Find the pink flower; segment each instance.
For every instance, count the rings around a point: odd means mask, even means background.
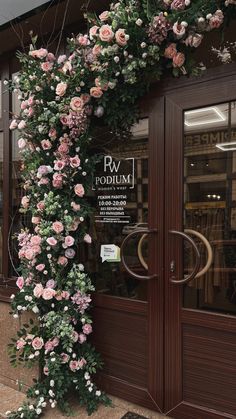
[[[90,95],[95,98],[100,98],[103,94],[103,92],[101,88],[99,87],[93,87],[91,88],[90,89]]]
[[[35,58],[39,58],[41,59],[46,57],[48,53],[48,51],[46,49],[42,48],[38,49],[40,50],[34,50],[29,52],[29,56],[30,55]]]
[[[54,346],[54,347],[58,346],[60,341],[58,337],[54,337],[52,341]]]
[[[41,202],[38,202],[36,206],[38,207],[36,208],[40,210],[40,211],[44,210],[45,206],[45,205],[44,201],[39,201]]]
[[[176,45],[175,43],[171,43],[165,50],[164,55],[166,58],[173,59],[173,57],[177,54]]]
[[[58,221],[55,221],[54,223],[53,221],[52,228],[56,233],[56,234],[60,234],[64,229],[64,227],[62,223]]]
[[[124,29],[118,29],[115,34],[115,38],[118,45],[123,46],[124,46],[128,43],[127,42],[125,31]]]
[[[36,298],[40,298],[42,296],[44,288],[43,290],[43,288],[42,284],[37,284],[34,289],[33,292],[33,293]]]
[[[96,56],[100,55],[101,51],[102,51],[102,47],[98,44],[95,44],[92,50],[92,53]]]
[[[99,16],[99,18],[101,21],[105,21],[108,20],[109,16],[109,12],[107,11],[102,12]]]
[[[53,139],[56,138],[57,134],[57,132],[55,128],[51,128],[49,131],[48,136]]]
[[[55,161],[54,162],[54,170],[60,171],[64,169],[63,168],[65,167],[65,161],[61,160],[57,160]]]
[[[21,289],[22,289],[24,285],[24,278],[22,277],[18,277],[17,282],[16,280],[16,284],[20,290]]]
[[[84,189],[83,185],[81,184],[76,184],[74,188],[75,194],[80,197],[83,197],[85,192]]]
[[[77,38],[78,43],[82,46],[87,46],[89,41],[88,40],[87,36],[79,35]]]
[[[31,95],[28,99],[28,105],[31,106],[34,104],[34,97],[32,96]]]
[[[62,82],[60,83],[56,86],[56,95],[61,97],[64,96],[65,93],[67,89],[67,83]]]
[[[70,62],[71,61],[66,61],[63,66],[62,69],[62,71],[65,75],[68,71],[69,73],[72,69],[72,66]]]
[[[73,259],[75,255],[75,253],[76,253],[74,249],[68,248],[67,250],[66,248],[65,255],[68,259]]]
[[[68,263],[68,259],[64,256],[60,256],[58,259],[57,263],[62,266],[66,266]]]
[[[44,347],[47,352],[51,352],[50,351],[54,350],[54,345],[52,341],[50,340],[46,342],[44,346]]]
[[[47,281],[46,286],[48,288],[55,288],[56,284],[56,282],[52,279],[51,279]]]
[[[76,168],[80,166],[80,159],[78,155],[75,156],[70,158],[70,165],[72,168]]]
[[[29,203],[30,201],[28,197],[27,196],[23,196],[21,200],[21,204],[24,209],[25,207],[25,209],[29,207]]]
[[[89,234],[85,234],[84,239],[85,242],[89,244],[91,244],[92,240],[90,235]]]
[[[179,52],[179,53],[176,54],[173,58],[173,67],[180,67],[184,64],[185,60],[185,56],[184,54]]]
[[[53,237],[50,237],[46,239],[46,242],[51,246],[55,246],[57,244],[57,240]]]
[[[92,326],[89,324],[84,324],[82,328],[83,329],[83,333],[86,335],[90,334],[92,331]]]
[[[63,363],[67,363],[68,362],[70,358],[68,354],[64,353],[61,353],[60,357],[61,355],[61,362]]]
[[[79,338],[79,334],[75,331],[73,331],[72,334],[72,340],[75,342],[77,342]]]
[[[48,376],[49,374],[49,370],[47,366],[44,366],[43,371],[44,375]]]
[[[87,339],[87,338],[84,334],[80,333],[82,334],[79,334],[79,342],[80,344],[84,343]]]
[[[62,188],[63,179],[62,175],[58,173],[54,173],[53,177],[53,181],[52,183],[54,187],[58,189]]]
[[[111,42],[114,37],[114,33],[109,25],[102,25],[99,31],[99,36],[101,40],[102,41],[107,42]]]
[[[35,350],[39,350],[43,347],[44,343],[43,338],[39,337],[35,337],[32,342],[32,346]]]
[[[43,150],[46,150],[51,149],[52,145],[50,141],[45,139],[46,140],[42,140],[41,143]]]
[[[53,298],[55,296],[56,292],[54,289],[50,288],[45,288],[43,291],[42,298],[45,300],[49,300]]]
[[[39,224],[41,220],[41,217],[32,217],[31,220],[32,223],[35,224]]]
[[[75,111],[80,111],[83,107],[84,103],[81,97],[73,97],[71,100],[70,105],[71,109]]]
[[[38,245],[40,245],[42,240],[40,236],[36,235],[35,235],[31,237],[30,242],[33,246]]]
[[[83,368],[87,363],[87,361],[83,358],[82,358],[78,361],[79,363],[79,368]]]
[[[197,48],[201,43],[203,38],[203,36],[202,34],[194,33],[196,34],[192,34],[187,37],[184,41],[184,43],[188,46]]]
[[[176,10],[184,10],[185,8],[185,0],[173,0],[171,4],[171,9]]]
[[[35,256],[35,254],[32,248],[28,248],[27,250],[26,248],[25,254],[25,258],[29,260],[32,260]]]
[[[64,54],[62,55],[60,55],[57,60],[58,64],[62,64],[67,58],[68,57]]]
[[[18,126],[18,124],[16,120],[14,120],[16,119],[12,120],[11,125],[10,123],[9,129],[12,130],[16,129]]]
[[[79,204],[77,204],[74,202],[72,202],[71,205],[72,208],[75,212],[80,211],[80,207],[81,208]]]
[[[73,237],[71,236],[66,236],[65,239],[63,247],[65,246],[66,247],[64,248],[69,247],[73,246],[75,241]]]
[[[186,33],[186,29],[184,25],[180,24],[177,21],[173,26],[173,31],[176,36],[177,40],[178,39],[182,38],[185,34]]]
[[[67,144],[63,143],[58,147],[58,152],[62,154],[67,154],[69,150],[69,148]]]
[[[79,365],[78,361],[74,360],[72,361],[70,361],[69,366],[71,370],[72,371],[74,372],[79,369]]]
[[[224,16],[221,10],[217,10],[214,15],[210,18],[209,23],[209,25],[211,29],[218,28],[220,27],[223,22],[224,18]]]
[[[45,62],[41,64],[41,67],[44,72],[46,72],[50,71],[53,67],[53,63],[51,62]]]
[[[36,270],[40,271],[40,272],[44,270],[45,266],[44,264],[39,264],[36,266]]]
[[[26,144],[26,141],[22,138],[21,137],[18,141],[18,147],[21,149],[25,148]]]
[[[54,54],[50,52],[51,53],[48,53],[47,57],[48,61],[51,61],[49,62],[54,61],[56,60],[56,58]]]
[[[23,348],[26,344],[26,342],[23,338],[19,338],[21,339],[17,340],[16,345],[17,350],[19,350]]]
[[[97,32],[99,28],[99,27],[95,25],[91,27],[89,31],[90,40],[91,38],[92,40],[92,37],[97,35]]]
[[[25,129],[26,125],[26,122],[23,120],[21,120],[18,125],[18,129],[20,130]]]
[[[31,106],[28,110],[28,117],[32,117],[30,116],[34,115],[34,110]]]

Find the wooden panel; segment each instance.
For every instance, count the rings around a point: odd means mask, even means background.
[[[147,388],[147,367],[148,363],[147,358],[147,318],[139,314],[125,313],[117,310],[113,310],[97,307],[93,309],[94,327],[93,342],[100,353],[105,363],[104,368],[104,373],[110,376],[113,376],[132,384]]]
[[[235,415],[224,413],[220,413],[216,411],[213,409],[202,408],[198,406],[185,402],[184,402],[180,404],[174,409],[167,413],[171,417],[175,419],[235,419]]]
[[[183,325],[183,397],[185,401],[198,405],[229,413],[236,412],[236,359],[235,355],[236,351],[236,334],[225,331],[214,330],[210,328],[192,325]]]

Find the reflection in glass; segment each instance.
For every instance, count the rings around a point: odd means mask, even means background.
[[[93,207],[97,208],[90,221],[90,233],[93,239],[92,245],[88,248],[87,267],[93,274],[93,279],[98,293],[143,300],[147,300],[147,283],[133,278],[126,272],[119,259],[111,261],[102,261],[101,254],[101,246],[114,245],[120,247],[125,237],[135,229],[147,227],[148,215],[148,153],[147,146],[148,126],[146,120],[141,122],[134,127],[132,137],[125,142],[117,143],[116,139],[108,141],[104,134],[100,137],[98,149],[92,151],[100,155],[100,160],[97,165],[94,180],[94,190],[90,199]],[[140,263],[137,253],[138,243],[143,235],[138,235],[129,241],[125,251],[126,261],[131,270],[139,274],[146,275],[146,271]],[[147,239],[144,239],[142,247],[142,253],[145,260],[147,260]],[[96,147],[98,147],[98,136],[96,142]],[[109,247],[104,249],[109,252]]]
[[[236,102],[230,102],[211,107],[198,109],[185,114],[184,155],[184,229],[191,229],[196,230],[203,234],[209,241],[213,251],[213,263],[205,275],[191,282],[184,290],[184,307],[213,310],[228,313],[236,313]],[[184,260],[185,273],[187,274],[193,267],[193,253],[185,243]],[[202,268],[206,262],[206,251],[204,245],[195,239],[201,254]]]

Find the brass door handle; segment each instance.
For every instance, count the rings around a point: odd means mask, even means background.
[[[209,242],[204,235],[203,235],[199,232],[195,230],[189,229],[185,229],[184,232],[188,234],[191,234],[197,237],[202,241],[205,246],[207,250],[207,261],[205,266],[196,274],[195,278],[198,278],[204,275],[209,269],[212,263],[213,259],[213,253],[212,248]]]
[[[142,247],[144,239],[147,237],[147,233],[143,234],[139,241],[138,246],[138,247],[137,251],[139,260],[141,264],[144,268],[144,269],[148,270],[148,266],[143,256],[142,251]]]
[[[192,246],[194,250],[195,256],[195,264],[192,272],[184,278],[179,280],[174,278],[176,277],[174,276],[173,276],[169,279],[171,283],[179,285],[181,285],[185,284],[189,282],[195,278],[199,270],[200,266],[200,254],[198,249],[193,239],[184,232],[174,230],[170,230],[169,233],[172,234],[177,235],[182,237],[189,242]]]
[[[143,280],[147,280],[152,279],[157,277],[157,274],[149,275],[146,276],[137,274],[130,269],[127,264],[125,260],[124,251],[125,247],[129,241],[132,237],[138,235],[136,234],[141,234],[145,235],[153,233],[155,233],[158,231],[155,229],[146,229],[142,228],[144,229],[138,229],[134,231],[127,235],[127,236],[123,241],[120,250],[121,260],[123,265],[125,269],[130,275],[136,279]],[[139,256],[138,254],[138,256],[140,261],[143,266],[143,264]],[[144,263],[147,263],[144,261],[143,259]]]

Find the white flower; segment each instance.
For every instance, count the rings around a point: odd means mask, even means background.
[[[54,397],[56,395],[54,393],[50,388],[49,392],[48,392],[51,397]]]
[[[56,406],[56,402],[55,400],[52,404],[51,402],[51,408],[55,408]]]
[[[89,380],[90,379],[90,375],[87,371],[84,375],[85,380]]]
[[[3,84],[4,82],[4,85],[8,85],[8,80],[4,80]]]
[[[17,308],[18,311],[22,310],[22,306],[20,305],[18,305]]]
[[[39,310],[37,306],[34,306],[32,309],[32,310],[35,314],[39,313]]]
[[[19,407],[18,410],[20,412],[23,410],[22,407]]]
[[[191,1],[189,0],[185,0],[185,5],[186,7],[190,5]]]
[[[11,414],[11,411],[6,411],[5,414],[7,416]]]
[[[143,42],[140,44],[141,48],[145,48],[147,44],[144,42]]]
[[[198,22],[201,23],[205,22],[205,19],[203,17],[199,17],[201,18],[198,18]]]
[[[24,418],[24,414],[23,412],[20,416],[20,418]]]
[[[88,388],[89,392],[92,392],[93,388],[94,387],[90,387]]]
[[[51,362],[55,362],[56,360],[56,358],[51,358]]]
[[[30,354],[28,358],[31,359],[32,359],[36,356],[34,354]]]
[[[55,383],[55,381],[54,380],[50,380],[50,386],[53,387],[54,387]]]
[[[115,56],[114,59],[115,63],[118,63],[120,60],[118,56]]]
[[[10,297],[10,299],[14,299],[15,297],[15,295],[13,293]]]
[[[33,405],[29,405],[29,410],[34,410],[34,406]]]
[[[212,14],[210,13],[206,15],[206,19],[208,19],[208,20],[212,18]]]
[[[141,26],[143,22],[140,18],[138,18],[135,23],[136,23],[137,26]]]
[[[40,394],[38,389],[37,391],[36,389],[35,394],[35,395],[39,395]]]
[[[99,390],[98,389],[95,393],[96,396],[99,397],[101,396],[101,391]]]
[[[39,356],[40,352],[38,351],[36,351],[35,354],[35,356]]]
[[[36,411],[36,412],[38,415],[42,413],[42,409],[41,408],[37,408]]]

